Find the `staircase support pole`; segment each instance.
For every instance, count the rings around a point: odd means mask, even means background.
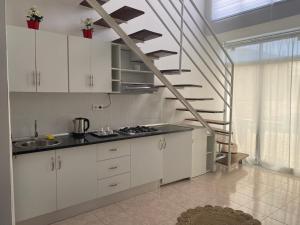
[[[230,89],[231,95],[230,102],[231,108],[229,109],[230,111],[229,119],[230,123],[229,126],[229,138],[228,157],[228,168],[231,169],[231,165],[232,157],[231,153],[232,147],[232,132],[233,108],[233,95],[234,89],[233,91],[234,84],[233,86],[234,78],[234,64],[232,64],[232,69],[231,84],[231,91]]]

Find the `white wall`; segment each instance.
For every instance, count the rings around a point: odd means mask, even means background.
[[[36,118],[39,123],[40,133],[55,133],[71,130],[71,119],[77,116],[86,116],[92,120],[93,128],[97,128],[108,125],[114,128],[127,125],[131,125],[164,122],[176,122],[191,116],[184,113],[176,112],[175,109],[179,104],[175,102],[167,102],[162,106],[162,96],[169,95],[168,91],[162,91],[154,95],[150,95],[130,96],[131,95],[119,96],[116,95],[112,97],[113,103],[112,107],[102,112],[91,112],[91,105],[94,103],[102,104],[107,101],[107,96],[103,94],[60,94],[58,98],[56,94],[12,94],[12,131],[13,137],[32,135],[33,130],[33,122]],[[57,32],[75,35],[81,35],[81,20],[87,17],[91,17],[95,19],[100,18],[93,10],[79,5],[80,0],[65,0],[61,1],[45,0],[10,0],[8,3],[8,24],[22,26],[26,26],[26,9],[36,4],[46,19],[42,22],[41,29]],[[111,0],[103,6],[109,12],[114,11],[122,6],[127,5],[145,11],[145,15],[135,19],[122,26],[127,33],[131,33],[139,30],[143,28],[162,33],[163,37],[138,45],[146,52],[163,49],[178,51],[179,47],[170,36],[166,30],[148,6],[145,1],[135,0]],[[174,83],[185,83],[200,84],[204,85],[204,89],[195,89],[183,92],[186,97],[214,97],[215,95],[196,69],[186,57],[184,57],[184,68],[192,69],[192,73],[188,73],[180,76],[174,76],[169,79]],[[178,55],[165,58],[156,63],[160,69],[177,69],[179,60]],[[118,38],[114,32],[110,29],[96,28],[95,34],[96,38],[108,41]],[[153,4],[162,15],[166,15],[158,4],[156,0],[152,0]],[[217,109],[219,101],[209,103],[208,108],[213,109]],[[171,23],[170,20],[167,20],[171,30],[179,37],[179,33]],[[204,2],[201,0],[197,0],[200,9],[204,9]],[[193,54],[192,55],[198,63],[200,61],[198,57]],[[199,107],[203,108],[203,103],[200,103]],[[176,13],[171,12],[173,16]]]
[[[161,96],[158,94],[148,95],[150,94],[140,95],[111,95],[112,103],[111,107],[102,111],[92,111],[92,104],[99,104],[103,105],[108,104],[109,100],[107,95],[103,94],[67,94],[25,93],[12,93],[11,98],[12,124],[12,133],[13,137],[33,136],[34,130],[34,120],[38,121],[39,134],[63,133],[73,130],[72,121],[75,117],[88,117],[91,121],[91,130],[109,126],[115,129],[124,126],[134,126],[140,124],[149,124],[161,122]]]
[[[0,135],[0,224],[7,225],[13,225],[14,223],[13,197],[12,190],[12,158],[10,134],[10,127],[9,104],[8,88],[7,69],[6,47],[5,18],[5,0],[0,0],[0,116],[0,122],[1,126]]]

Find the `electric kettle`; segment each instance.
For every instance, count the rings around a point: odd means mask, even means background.
[[[75,118],[73,121],[74,129],[73,133],[74,137],[83,138],[88,130],[90,126],[90,122],[89,119],[85,118]]]

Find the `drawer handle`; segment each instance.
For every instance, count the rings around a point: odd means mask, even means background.
[[[118,168],[118,166],[114,166],[109,168],[111,170],[113,170]]]
[[[115,152],[117,151],[117,148],[113,148],[115,149],[111,149],[108,151]]]
[[[109,187],[115,187],[119,185],[116,183],[114,184],[109,185]]]

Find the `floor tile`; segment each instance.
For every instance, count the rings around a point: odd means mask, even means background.
[[[123,201],[85,213],[81,215],[53,224],[54,225],[175,225],[178,217],[185,211],[191,208],[208,205],[228,207],[250,214],[255,218],[261,221],[263,225],[300,225],[300,179],[286,174],[281,174],[268,170],[257,167],[244,166],[229,173],[227,171],[221,170],[215,173],[211,173],[188,180],[175,183],[163,186],[155,191],[139,195]]]

